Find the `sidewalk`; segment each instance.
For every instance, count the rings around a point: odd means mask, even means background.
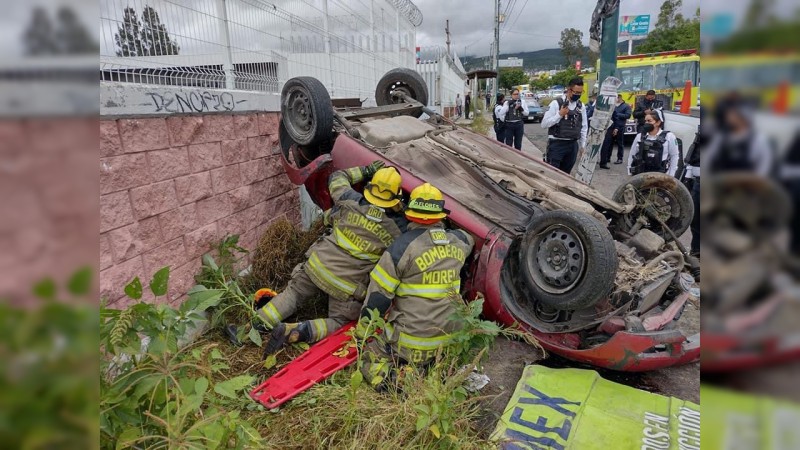
[[[523,134],[522,145],[522,151],[529,154],[535,158],[542,159],[543,155],[542,151],[531,142],[528,137]],[[486,136],[496,141],[496,135],[492,125],[493,121],[491,113],[480,111],[477,113],[482,114],[482,116],[490,125]],[[454,121],[457,125],[467,127],[473,123],[473,119],[464,119],[463,117],[455,120]]]

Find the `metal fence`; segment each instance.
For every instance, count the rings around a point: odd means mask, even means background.
[[[279,0],[271,3],[259,0],[101,0],[101,39],[100,68],[102,80],[147,84],[278,92],[288,78],[303,75],[316,77],[326,85],[332,97],[358,97],[374,104],[374,90],[378,79],[387,71],[395,67],[415,68],[415,27],[421,23],[421,14],[410,0]]]
[[[429,89],[429,106],[441,114],[448,114],[446,109],[455,107],[456,94],[461,94],[462,98],[465,92],[465,71],[457,55],[453,51],[450,55],[444,47],[434,46],[436,47],[424,47],[420,49],[420,60],[416,67],[417,72],[421,74]]]

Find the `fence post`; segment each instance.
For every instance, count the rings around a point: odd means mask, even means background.
[[[225,61],[223,65],[223,69],[225,76],[225,88],[231,90],[235,89],[234,65],[233,66],[230,35],[226,4],[226,0],[217,0],[216,3],[217,9],[217,13],[221,20],[220,33],[220,39],[223,43],[225,47]]]
[[[327,56],[329,77],[330,82],[327,86],[332,98],[335,94],[335,86],[333,74],[334,73],[333,66],[333,60],[331,52],[331,37],[329,23],[328,0],[322,0],[323,9],[324,37],[324,49]]]

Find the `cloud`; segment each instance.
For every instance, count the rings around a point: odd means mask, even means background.
[[[504,11],[509,4],[514,8],[501,32],[500,53],[530,51],[557,47],[561,31],[565,28],[576,28],[584,33],[584,42],[588,45],[588,31],[592,13],[597,0],[563,0],[547,3],[535,0],[502,0],[501,7]],[[459,55],[487,56],[494,34],[494,7],[492,1],[480,0],[413,0],[424,15],[424,21],[417,31],[417,46],[445,45],[445,21],[449,18],[452,46]],[[662,3],[656,0],[623,0],[620,15],[650,14],[653,27]],[[683,15],[691,16],[699,6],[700,0],[684,0],[682,10]]]

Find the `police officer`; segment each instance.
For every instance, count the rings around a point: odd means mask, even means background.
[[[357,318],[362,305],[368,283],[368,275],[389,245],[406,230],[408,222],[402,213],[401,192],[401,176],[394,167],[384,167],[383,161],[375,161],[371,165],[333,172],[329,180],[329,190],[335,206],[325,213],[325,223],[332,226],[332,232],[315,243],[307,252],[307,261],[296,266],[287,288],[258,311],[259,318],[272,328],[271,338],[266,347],[265,354],[273,354],[288,343],[319,341],[345,324]],[[287,324],[282,321],[295,313],[299,303],[322,292],[329,296],[328,318]],[[350,186],[365,179],[372,179],[365,186],[363,196]]]
[[[588,128],[588,121],[585,108],[579,99],[583,91],[583,79],[577,76],[568,82],[568,88],[563,96],[559,97],[552,101],[541,123],[542,128],[548,129],[548,143],[545,157],[547,162],[553,166],[567,173],[571,172],[576,161],[579,147],[585,147]]]
[[[499,117],[499,113],[503,106],[505,97],[504,94],[497,94],[497,100],[496,105],[494,108],[492,118],[493,116],[494,128],[495,132],[497,141],[504,143],[505,141],[505,122]]]
[[[645,122],[642,133],[638,134],[632,143],[628,165],[628,173],[632,175],[645,172],[658,172],[667,173],[672,176],[676,175],[679,159],[679,150],[676,136],[671,132],[663,130],[663,113],[659,110],[653,110],[645,116]]]
[[[694,141],[690,147],[684,159],[685,167],[684,181],[691,193],[694,206],[694,215],[690,227],[692,235],[691,246],[691,253],[698,257],[700,253],[700,192],[701,158],[700,156],[701,150],[705,143],[701,125],[698,125],[698,129]]]
[[[718,116],[724,121],[718,125],[721,130],[711,141],[709,145],[707,162],[711,173],[716,173],[732,171],[744,171],[753,172],[762,176],[769,176],[775,168],[775,158],[773,148],[766,136],[753,128],[752,124],[751,109],[746,105],[740,104],[727,106],[724,111],[718,112]]]
[[[460,324],[450,318],[455,310],[448,297],[459,294],[461,285],[460,272],[474,245],[473,237],[461,230],[445,230],[442,220],[447,216],[442,193],[432,185],[426,183],[412,190],[406,216],[411,222],[406,233],[399,237],[386,251],[370,274],[370,282],[367,297],[355,335],[363,339],[367,332],[367,324],[374,309],[381,318],[388,313],[384,334],[364,344],[361,370],[366,380],[377,390],[383,390],[391,384],[397,366],[410,363],[420,367],[432,361],[438,349],[449,344],[448,334],[460,328]]]
[[[633,118],[637,120],[637,133],[641,133],[645,123],[645,116],[654,110],[662,108],[662,102],[656,100],[656,92],[653,90],[649,90],[644,97],[636,102],[633,114]]]
[[[526,103],[524,99],[520,98],[520,90],[514,89],[511,95],[511,100],[505,101],[500,109],[497,113],[497,117],[505,123],[505,144],[513,147],[521,151],[524,128],[523,119],[528,116],[529,111]]]

